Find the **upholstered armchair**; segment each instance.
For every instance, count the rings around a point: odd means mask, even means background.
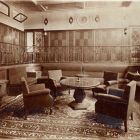
[[[94,93],[106,93],[107,91],[107,87],[112,85],[117,84],[118,80],[117,82],[118,77],[118,73],[107,71],[105,71],[103,77],[103,82],[98,86],[92,89],[93,93],[93,97],[94,95]]]
[[[95,104],[95,112],[98,113],[106,115],[120,119],[122,119],[124,122],[125,132],[127,132],[127,121],[131,115],[131,119],[133,120],[133,111],[134,111],[133,107],[135,94],[136,88],[136,82],[134,81],[130,81],[126,86],[124,90],[120,89],[116,89],[110,88],[108,92],[108,94],[98,93],[95,97],[97,98],[97,102]]]
[[[50,110],[50,114],[52,113],[52,109],[53,103],[54,103],[53,98],[50,94],[50,90],[46,88],[44,84],[37,84],[29,86],[27,83],[26,79],[23,76],[21,79],[22,90],[23,94],[23,98],[25,113],[25,118],[27,118],[28,113],[33,109],[39,108],[43,108],[48,107]]]
[[[67,78],[63,76],[62,75],[62,70],[48,70],[48,82],[46,82],[46,86],[52,90],[54,93],[56,97],[58,95],[56,94],[61,94],[62,91],[66,90],[66,88],[61,86],[60,81],[61,80]]]

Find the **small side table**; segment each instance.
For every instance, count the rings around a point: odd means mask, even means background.
[[[4,97],[3,96],[7,94],[7,84],[8,80],[4,79],[0,79],[0,98]]]

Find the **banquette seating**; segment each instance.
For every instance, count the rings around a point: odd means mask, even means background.
[[[124,88],[126,84],[132,80],[136,80],[137,81],[136,92],[136,96],[137,96],[139,91],[140,91],[140,72],[140,68],[139,66],[135,66],[127,64],[109,64],[93,63],[95,64],[89,63],[84,63],[83,65],[84,73],[89,75],[89,76],[94,78],[98,78],[98,81],[99,79],[102,84],[104,80],[104,72],[106,71],[110,72],[117,73],[117,84],[113,85],[114,87],[123,88]],[[42,76],[48,76],[48,71],[51,70],[56,70],[61,69],[62,71],[62,75],[65,76],[74,76],[81,72],[81,64],[79,63],[43,63],[45,64],[41,64]]]
[[[118,77],[120,78],[124,77],[124,76],[127,71],[128,65],[120,64],[100,64],[84,63],[83,65],[84,73],[90,75],[91,77],[100,78],[102,81],[103,79],[103,78],[104,71],[110,71],[118,73]],[[62,71],[62,75],[65,76],[74,76],[81,72],[81,64],[79,63],[44,63],[46,64],[41,64],[42,70],[42,76],[46,76],[48,75],[48,71],[51,70],[56,70],[61,69]]]
[[[9,91],[15,91],[21,93],[21,91],[20,78],[24,76],[30,84],[36,83],[37,79],[41,78],[48,79],[48,71],[53,70],[62,70],[62,74],[64,77],[67,76],[74,76],[80,73],[81,71],[81,64],[79,63],[41,63],[43,64],[38,64],[34,66],[34,64],[29,65],[29,63],[26,68],[26,66],[22,66],[14,67],[7,69],[7,73],[8,87]],[[139,74],[137,77],[136,75],[137,69],[140,73],[140,68],[135,66],[130,66],[127,64],[99,64],[93,63],[95,64],[89,63],[84,63],[83,65],[84,73],[87,74],[92,77],[97,78],[102,82],[104,80],[103,75],[104,75],[104,71],[108,71],[116,73],[118,73],[118,80],[120,84],[117,85],[122,86],[124,82],[125,84],[129,82],[127,81],[133,80],[137,80],[137,88],[140,85],[138,81],[139,81],[140,78]],[[37,73],[41,74],[41,73],[43,74],[38,77],[35,77],[33,73],[37,71],[38,71]],[[28,73],[27,74],[27,70],[28,72],[31,66],[33,70]],[[130,72],[131,73],[135,74],[135,76],[130,76]],[[27,76],[30,76],[30,78],[27,78]],[[36,76],[36,73],[35,74]]]

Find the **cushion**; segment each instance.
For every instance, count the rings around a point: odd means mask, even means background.
[[[108,85],[113,85],[118,83],[118,81],[116,80],[110,80],[112,81],[107,81]]]
[[[116,88],[117,89],[113,88],[109,88],[108,94],[120,97],[123,97],[124,91],[124,90]]]
[[[105,89],[106,87],[106,85],[102,84],[100,85],[99,85],[95,88],[100,88]]]

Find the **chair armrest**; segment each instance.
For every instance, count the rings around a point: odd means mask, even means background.
[[[116,80],[111,80],[106,82],[108,86],[109,85],[110,86],[118,83],[118,81]]]
[[[124,83],[122,84],[126,84],[130,82],[131,81],[125,78],[119,78],[118,81],[119,84]]]
[[[29,91],[33,91],[45,89],[45,84],[36,84],[34,85],[30,85],[29,87]]]
[[[67,76],[63,76],[59,79],[62,80],[67,78]]]
[[[120,103],[127,104],[127,101],[120,97],[112,95],[107,94],[103,94],[99,93],[96,95],[97,100],[100,100],[108,102],[116,103]]]
[[[50,91],[49,89],[44,89],[42,90],[36,90],[38,91],[29,92],[29,94],[25,94],[24,97],[30,97],[34,96],[47,95],[51,92]]]

